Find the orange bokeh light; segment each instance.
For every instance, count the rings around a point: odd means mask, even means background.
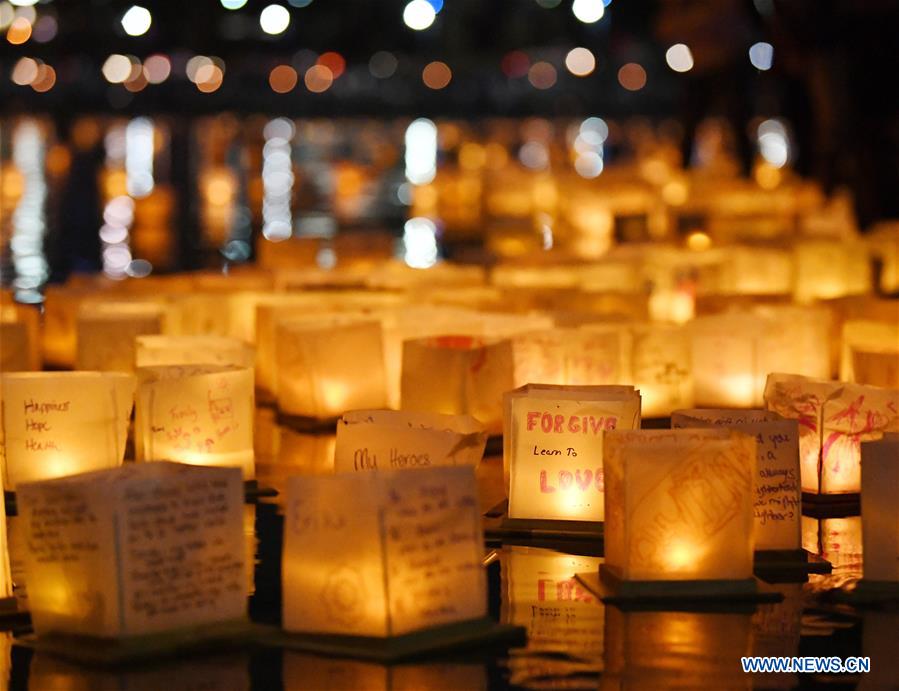
[[[426,65],[422,73],[422,80],[427,87],[436,90],[442,89],[448,85],[452,78],[452,72],[448,65],[439,61],[435,61]]]
[[[298,80],[298,76],[296,70],[292,67],[288,65],[277,65],[271,72],[269,76],[269,84],[273,91],[280,94],[288,93],[296,87]]]

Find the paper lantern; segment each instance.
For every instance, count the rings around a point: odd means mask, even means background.
[[[866,384],[888,386],[879,382],[891,380],[890,370],[895,371],[899,366],[899,310],[895,322],[855,319],[846,320],[842,326],[842,336],[840,358],[840,380]],[[857,358],[861,361],[862,372],[860,377],[855,371],[855,362]],[[881,362],[887,366],[887,372],[881,371],[877,365]],[[892,359],[893,366],[888,365]]]
[[[170,463],[137,464],[19,486],[17,493],[19,515],[27,541],[25,564],[31,618],[38,637],[52,633],[77,634],[104,638],[128,637],[245,618],[246,609],[245,558],[243,531],[243,485],[237,469],[202,468]]]
[[[507,393],[504,397],[504,467],[509,493],[508,519],[544,519],[599,522],[604,518],[603,489],[603,434],[616,428],[637,429],[640,423],[640,394],[630,386],[568,387],[544,385],[529,385]]]
[[[818,299],[825,299],[870,292],[871,286],[871,269],[867,247],[863,243],[832,240],[809,240],[800,242],[794,246],[796,266],[796,282],[794,290],[794,298],[797,302],[806,303]]]
[[[814,495],[857,493],[860,487],[860,442],[879,439],[886,431],[899,431],[899,390],[820,380],[792,375],[775,373],[769,376],[765,392],[766,407],[785,417],[798,420],[800,433],[799,446],[802,491]]]
[[[175,461],[189,464],[241,468],[246,479],[255,477],[254,464],[253,429],[254,391],[252,369],[207,365],[172,365],[139,369],[135,419],[135,450],[138,461]]]
[[[655,592],[662,585],[686,581],[682,589],[702,591],[713,586],[736,592],[754,592],[753,569],[754,534],[753,527],[753,494],[756,458],[755,440],[746,434],[724,429],[610,431],[604,436],[605,497],[605,561],[599,575],[625,593]]]
[[[603,654],[604,605],[575,578],[576,573],[598,571],[600,559],[559,553],[550,550],[510,545],[504,547],[501,556],[501,620],[505,623],[523,626],[527,631],[527,652],[537,655],[566,655],[576,659],[599,659]],[[527,668],[538,664],[537,659],[524,655]],[[521,657],[517,655],[510,660],[513,677],[515,673],[515,661]]]
[[[598,385],[618,383],[625,378],[626,360],[629,344],[627,330],[618,326],[591,326],[578,329],[555,329],[518,334],[512,337],[516,385],[520,386],[531,383],[567,385]]]
[[[38,369],[33,355],[26,324],[22,322],[0,322],[0,366],[0,371],[4,372],[25,371]]]
[[[753,436],[756,441],[757,457],[754,495],[754,508],[756,549],[760,551],[797,551],[801,549],[801,499],[799,457],[799,432],[797,420],[785,420],[775,413],[762,410],[706,409],[675,411],[671,419],[672,428],[726,427]]]
[[[254,364],[254,352],[252,347],[237,339],[215,336],[171,336],[151,335],[136,337],[135,342],[136,367],[166,366],[173,365],[213,365],[252,368]]]
[[[345,413],[338,422],[335,453],[335,468],[337,472],[389,469],[393,470],[448,465],[477,465],[483,455],[487,437],[482,425],[470,416],[456,416],[405,411],[370,410]]]
[[[855,381],[864,384],[895,389],[899,389],[899,350],[892,352],[875,352],[860,350],[852,350],[852,368]]]
[[[343,473],[327,476],[298,476],[289,479],[286,498],[285,539],[282,566],[283,588],[283,626],[287,631],[389,637],[486,616],[486,578],[482,563],[482,533],[474,469],[468,466],[370,473]]]
[[[77,322],[80,305],[88,293],[83,290],[79,290],[67,285],[63,286],[50,284],[44,289],[44,312],[41,333],[41,349],[44,362],[57,367],[71,368],[75,366],[77,355]]]
[[[630,378],[625,380],[639,390],[641,398],[641,414],[644,418],[665,417],[678,408],[693,404],[693,368],[689,327],[676,325],[658,324],[637,324],[630,327]]]
[[[895,500],[899,494],[899,434],[886,434],[882,439],[861,444],[861,510],[863,549],[863,571],[865,581],[899,583],[899,503]]]
[[[79,313],[77,325],[77,369],[87,370],[133,372],[135,360],[135,338],[140,335],[159,334],[163,329],[164,308],[160,305],[151,303],[101,303],[83,305]]]
[[[509,340],[492,341],[470,336],[444,336],[440,337],[405,341],[403,350],[402,389],[401,401],[403,409],[427,411],[453,415],[464,414],[470,415],[480,421],[491,434],[502,430],[502,394],[513,387],[513,367],[512,346]]]
[[[4,471],[4,488],[14,490],[18,483],[59,477],[76,473],[118,466],[123,460],[135,388],[134,376],[122,373],[76,372],[37,372],[1,375],[0,392],[2,396],[5,458]]]
[[[329,324],[304,321],[280,322],[277,327],[277,402],[279,410],[286,414],[320,419],[333,418],[348,410],[386,407],[387,399],[381,324],[377,321],[353,319]]]
[[[770,372],[785,371],[812,377],[827,377],[829,372],[829,316],[824,309],[788,307],[759,307],[752,313],[728,313],[696,319],[691,325],[694,390],[695,403],[704,406],[750,407],[762,405],[766,377]]]
[[[737,245],[726,247],[723,257],[723,263],[719,277],[718,292],[725,295],[788,295],[792,293],[794,282],[794,257],[789,249]]]

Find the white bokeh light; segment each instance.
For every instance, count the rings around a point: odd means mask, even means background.
[[[436,13],[434,7],[426,0],[411,0],[405,7],[403,13],[403,22],[410,28],[417,31],[421,31],[430,27],[433,23],[436,17]]]
[[[766,71],[772,68],[773,63],[774,49],[771,44],[764,42],[758,42],[751,46],[749,50],[749,58],[752,65],[757,69],[761,71]]]
[[[152,23],[152,14],[145,8],[134,4],[122,17],[121,24],[125,32],[130,36],[136,37],[145,34],[149,29]]]
[[[687,45],[680,43],[671,46],[666,52],[665,58],[668,65],[672,70],[681,73],[687,72],[693,68],[694,64],[692,53]]]
[[[428,184],[434,179],[436,172],[438,140],[437,135],[437,128],[434,122],[425,118],[421,118],[412,122],[408,127],[405,134],[405,171],[407,179],[414,184]]]
[[[264,8],[260,14],[259,21],[261,27],[264,32],[271,35],[275,35],[283,33],[288,27],[290,23],[290,13],[286,8],[280,5],[272,4]]]
[[[572,7],[572,12],[578,20],[584,23],[594,23],[598,21],[603,17],[605,8],[603,0],[574,0]]]

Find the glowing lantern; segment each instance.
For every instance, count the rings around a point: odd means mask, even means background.
[[[214,365],[252,368],[254,363],[254,352],[252,347],[237,339],[217,336],[171,336],[151,335],[137,337],[135,343],[136,367],[166,366],[173,365]]]
[[[800,433],[799,444],[802,491],[814,495],[858,493],[860,486],[860,442],[879,439],[886,431],[899,431],[899,390],[820,380],[785,374],[770,374],[765,391],[766,407],[785,417],[798,420]]]
[[[706,409],[676,411],[671,417],[672,428],[726,427],[752,436],[756,439],[757,457],[754,496],[754,510],[756,537],[756,549],[760,551],[797,551],[801,549],[801,499],[799,457],[799,429],[796,420],[785,420],[775,413],[762,410]]]
[[[794,276],[794,261],[792,253],[785,249],[736,245],[727,247],[724,254],[718,286],[718,293],[726,295],[788,295],[792,292]]]
[[[509,519],[542,519],[601,522],[604,516],[603,493],[603,437],[605,432],[618,428],[637,429],[640,423],[640,395],[633,387],[623,386],[570,387],[566,386],[528,385],[504,395],[504,472],[509,490]]]
[[[853,375],[856,382],[888,388],[899,389],[899,350],[892,352],[874,352],[855,349],[852,353],[852,363]]]
[[[35,361],[36,348],[32,348],[26,324],[22,322],[0,322],[0,367],[1,372],[25,371],[39,369],[39,367]]]
[[[868,248],[860,242],[847,242],[835,240],[809,240],[798,243],[794,248],[796,265],[796,278],[794,297],[797,302],[805,303],[818,299],[824,299],[869,292],[871,288],[871,268],[869,260]]]
[[[556,329],[519,334],[512,337],[515,366],[515,383],[520,386],[531,383],[570,385],[593,385],[614,384],[624,379],[625,361],[628,343],[626,330],[618,326],[604,327],[591,326],[578,329]]]
[[[812,377],[827,377],[831,368],[828,348],[829,328],[829,315],[824,309],[791,307],[760,307],[752,313],[727,313],[696,319],[692,324],[692,353],[695,403],[699,405],[735,407],[749,407],[762,405],[766,377],[770,372],[785,371]]]
[[[252,369],[205,365],[172,366],[139,368],[135,420],[135,450],[138,461],[173,461],[197,465],[240,467],[246,479],[254,478],[253,422],[254,390]]]
[[[289,478],[286,497],[285,538],[282,567],[283,587],[283,626],[287,631],[389,637],[485,617],[486,613],[486,574],[481,564],[483,538],[474,469],[466,465],[409,471],[384,471],[376,473],[342,473],[326,476],[300,476]]]
[[[329,323],[325,320],[280,322],[277,327],[277,401],[279,410],[286,414],[321,419],[337,417],[347,410],[386,407],[387,399],[383,350],[382,329],[379,322],[357,318]]]
[[[895,499],[899,494],[899,434],[886,434],[882,439],[861,444],[861,511],[863,550],[863,571],[865,583],[884,581],[899,584],[899,505]]]
[[[667,324],[640,324],[631,326],[630,364],[631,378],[626,380],[641,392],[641,414],[644,418],[665,417],[678,408],[693,404],[693,368],[690,347],[690,333],[687,327]]]
[[[2,394],[5,459],[4,488],[14,490],[18,483],[59,477],[76,473],[118,466],[123,460],[135,388],[134,376],[121,373],[76,372],[37,372],[1,375],[0,385]]]
[[[897,309],[894,322],[862,319],[852,319],[844,322],[842,328],[842,344],[840,356],[840,379],[844,381],[852,381],[865,384],[888,386],[884,381],[891,381],[890,370],[894,372],[899,368],[899,311]],[[863,372],[857,374],[854,364],[859,359]],[[884,363],[886,371],[878,367],[880,363]]]
[[[162,333],[164,313],[161,304],[137,303],[100,303],[83,305],[79,313],[77,325],[77,369],[87,370],[133,372],[135,360],[135,338],[140,335]]]
[[[243,486],[237,469],[201,468],[169,463],[140,464],[18,486],[17,494],[19,517],[26,540],[25,569],[32,622],[38,636],[54,633],[121,638],[242,619],[246,612],[245,554],[243,528]]]
[[[755,439],[747,435],[726,429],[611,431],[604,437],[605,497],[605,561],[599,575],[624,595],[652,593],[664,590],[674,593],[704,592],[710,581],[719,581],[714,587],[733,592],[754,592],[753,567],[754,536],[753,499],[756,457]]]
[[[599,558],[563,554],[543,549],[509,545],[504,547],[501,557],[501,618],[504,623],[525,626],[528,636],[528,650],[540,655],[554,654],[567,655],[579,659],[594,659],[602,656],[604,605],[574,578],[577,573],[598,571]],[[530,667],[537,661],[528,656],[526,665]]]
[[[335,468],[337,472],[366,470],[416,468],[445,465],[477,465],[483,455],[487,437],[482,425],[470,416],[455,416],[404,411],[371,410],[345,413],[338,423],[335,454]]]
[[[504,392],[513,388],[513,365],[512,348],[510,340],[490,341],[470,336],[443,336],[434,338],[411,340],[404,342],[401,390],[402,409],[436,412],[446,414],[468,414],[480,421],[490,433],[500,432],[502,425],[502,397]]]

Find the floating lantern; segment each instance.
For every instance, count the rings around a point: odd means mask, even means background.
[[[802,491],[814,495],[858,493],[860,486],[860,442],[879,439],[886,431],[899,431],[899,390],[820,380],[785,374],[770,374],[764,394],[767,407],[785,417],[798,420],[800,433],[799,444]]]
[[[246,616],[245,554],[243,528],[243,486],[237,469],[201,468],[169,463],[140,464],[18,486],[17,496],[19,515],[26,541],[25,564],[29,605],[34,629],[39,637],[49,634],[76,634],[101,638],[122,638],[242,619]]]
[[[626,380],[639,390],[641,398],[641,414],[643,418],[665,417],[678,408],[693,404],[693,367],[691,353],[690,332],[686,326],[647,323],[630,326],[630,361],[631,378]]]
[[[529,385],[507,393],[504,397],[504,467],[509,493],[508,519],[517,519],[602,522],[604,516],[603,493],[603,433],[619,428],[638,429],[640,422],[640,393],[628,386],[573,387],[569,386]]]
[[[599,575],[623,595],[718,593],[755,593],[755,583],[752,578],[754,542],[753,496],[756,458],[755,440],[746,434],[724,429],[613,431],[604,434],[605,506],[605,561]]]
[[[402,409],[427,411],[453,415],[464,414],[470,415],[480,421],[491,434],[502,430],[502,394],[513,387],[513,367],[512,346],[509,340],[490,341],[473,336],[442,336],[433,338],[411,340],[404,342],[401,390]]]
[[[173,365],[213,365],[252,368],[254,363],[254,352],[252,347],[237,339],[215,336],[171,336],[151,335],[137,337],[135,343],[136,367],[166,366]]]
[[[277,404],[281,412],[291,415],[320,419],[337,417],[347,410],[381,408],[387,406],[387,392],[384,364],[382,329],[379,322],[357,318],[340,319],[280,322],[277,327]]]
[[[852,368],[855,381],[864,384],[895,389],[899,389],[899,350],[892,352],[876,352],[861,350],[852,350]]]
[[[206,365],[172,365],[139,369],[135,421],[135,450],[138,461],[173,461],[190,464],[241,468],[246,479],[254,478],[253,420],[254,402],[253,369]]]
[[[483,456],[487,436],[482,425],[470,416],[456,416],[405,411],[371,410],[345,413],[338,422],[335,455],[335,468],[336,472],[386,469],[418,468],[445,465],[477,465]]]
[[[768,372],[787,371],[811,377],[827,377],[830,369],[828,345],[829,333],[829,316],[826,310],[816,308],[780,307],[758,307],[751,313],[726,313],[697,319],[691,324],[694,391],[695,404],[706,406],[749,407],[762,405],[765,383]]]
[[[806,240],[795,245],[796,278],[794,297],[797,302],[806,303],[818,299],[824,299],[868,293],[871,288],[871,270],[868,249],[863,243],[834,240]]]
[[[135,338],[140,335],[159,334],[163,331],[164,309],[160,304],[134,302],[136,303],[102,303],[81,305],[77,324],[77,369],[87,370],[133,372],[135,360]]]
[[[286,497],[285,538],[282,566],[283,582],[283,627],[289,632],[390,637],[484,617],[486,613],[486,575],[482,565],[483,538],[474,469],[466,466],[406,471],[367,473],[342,473],[325,476],[298,476],[289,479]]]
[[[673,428],[727,427],[752,436],[756,441],[757,457],[754,496],[756,551],[783,551],[798,552],[801,548],[801,498],[799,456],[799,430],[797,420],[787,420],[772,412],[763,410],[705,409],[675,411],[670,422]]]
[[[895,371],[899,366],[899,309],[897,309],[894,322],[862,319],[851,319],[842,323],[842,341],[840,357],[840,380],[873,385],[890,386],[881,382],[891,380],[889,370]],[[860,359],[863,371],[860,377],[854,367],[856,359]],[[887,366],[888,372],[881,371],[877,364],[882,363]],[[891,359],[894,366],[888,367]],[[885,357],[876,358],[877,353]]]
[[[882,439],[861,444],[861,511],[863,552],[863,574],[865,583],[890,582],[899,590],[899,505],[895,499],[899,494],[899,434],[886,434]]]
[[[569,385],[600,385],[617,383],[625,378],[626,358],[629,344],[626,329],[616,326],[590,326],[579,329],[555,329],[524,333],[512,337],[516,384],[520,386],[530,383]]]
[[[135,388],[134,376],[121,373],[74,372],[5,373],[0,380],[0,388],[2,392],[5,459],[4,488],[14,490],[18,483],[59,477],[76,473],[118,466],[123,460]]]

